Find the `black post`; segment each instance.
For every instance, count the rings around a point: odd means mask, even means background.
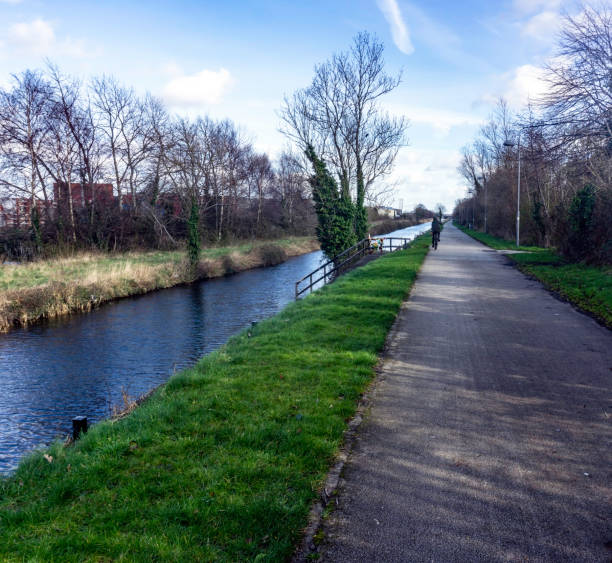
[[[81,433],[86,433],[88,429],[88,424],[87,417],[83,416],[80,416],[73,418],[72,422],[73,428],[73,440],[77,440]]]

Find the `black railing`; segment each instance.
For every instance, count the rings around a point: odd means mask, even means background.
[[[295,284],[295,298],[296,300],[309,289],[311,293],[320,281],[324,285],[331,282],[339,275],[345,272],[356,262],[364,256],[377,253],[380,254],[392,252],[399,249],[407,248],[412,239],[400,237],[376,237],[378,238],[364,239],[326,262],[321,266],[299,280]]]

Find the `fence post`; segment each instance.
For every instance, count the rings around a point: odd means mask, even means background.
[[[73,418],[72,422],[73,430],[73,440],[77,440],[81,433],[86,433],[88,429],[88,424],[87,417],[83,416],[78,416]]]

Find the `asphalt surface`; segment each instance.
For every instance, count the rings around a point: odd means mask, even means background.
[[[505,257],[477,243],[449,224],[445,227],[438,251],[431,251],[392,331],[381,374],[372,395],[372,406],[343,472],[336,509],[323,526],[322,560],[341,562],[375,561],[404,562],[497,561],[612,562],[612,333],[551,295],[511,266]]]

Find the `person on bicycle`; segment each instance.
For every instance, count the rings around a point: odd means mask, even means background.
[[[437,248],[437,243],[440,239],[441,225],[439,220],[437,216],[434,216],[431,229],[432,231],[432,246],[433,248]]]

